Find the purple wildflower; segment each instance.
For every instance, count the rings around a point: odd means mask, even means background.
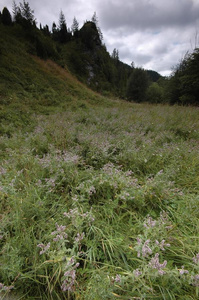
[[[147,219],[145,224],[144,222],[144,227],[146,228],[155,227],[156,223],[156,220],[154,220],[150,217],[148,217],[148,219]]]
[[[144,257],[148,257],[149,254],[152,254],[152,250],[148,245],[150,241],[149,238],[143,245],[140,252],[140,250],[138,250],[137,256],[139,257],[141,256],[141,252],[142,252],[142,256]],[[138,246],[141,247],[142,241],[140,238],[137,238]]]
[[[158,246],[159,246],[161,250],[165,251],[165,248],[163,247],[170,247],[170,246],[169,242],[168,244],[165,244],[165,240],[163,240],[160,242],[158,242],[157,240],[155,241]]]
[[[75,209],[70,209],[69,212],[65,212],[63,213],[66,218],[67,216],[70,220],[70,218],[73,220],[75,220],[78,216],[83,218],[87,218],[90,222],[93,222],[95,219],[91,213],[92,207],[89,213],[89,211],[88,211],[84,213],[80,213],[78,210],[78,208],[73,208]]]
[[[139,269],[137,269],[133,271],[133,273],[135,277],[140,277],[138,276],[142,275],[142,273],[143,272],[139,271]]]
[[[197,264],[199,263],[199,253],[197,253],[196,256],[193,257],[193,261],[196,265]]]
[[[0,292],[1,290],[5,291],[9,291],[15,287],[13,286],[6,286],[2,283],[0,283]]]
[[[183,265],[179,271],[180,275],[187,274],[189,273],[189,271],[184,269],[184,267]]]
[[[40,244],[39,244],[36,246],[42,249],[40,252],[40,256],[41,255],[47,251],[50,247],[50,243],[46,244],[48,245]]]
[[[85,234],[84,232],[80,234],[78,232],[77,235],[75,239],[75,240],[78,244],[82,239],[83,241]]]
[[[193,281],[193,286],[194,286],[198,287],[199,285],[199,274],[196,275],[192,277]]]
[[[144,257],[148,257],[149,254],[152,254],[152,250],[151,249],[148,245],[150,241],[149,238],[144,244],[142,248],[142,256]]]
[[[164,224],[168,222],[168,216],[167,212],[163,211],[160,213],[160,221],[163,225]]]
[[[67,233],[64,232],[64,231],[66,228],[66,226],[60,225],[59,226],[56,222],[56,226],[57,230],[52,232],[51,235],[55,235],[57,236],[53,239],[55,242],[60,240],[67,239],[68,236]]]
[[[56,222],[57,231],[59,232],[63,232],[66,228],[66,226],[62,225],[58,225]]]
[[[73,292],[75,287],[76,274],[76,270],[75,269],[79,267],[79,263],[76,263],[75,265],[75,259],[72,257],[69,261],[66,266],[66,272],[64,274],[64,279],[61,287],[62,291],[69,291]]]
[[[121,283],[121,276],[118,274],[117,273],[115,277],[112,277],[112,283],[116,282],[117,283]]]
[[[73,209],[70,209],[68,213],[66,212],[64,212],[64,216],[70,218],[78,216],[76,215],[79,214],[79,213],[77,208]]]
[[[120,283],[121,283],[121,276],[117,274],[115,278],[115,282]]]
[[[156,253],[154,257],[151,260],[149,264],[149,266],[153,268],[153,269],[157,269],[159,274],[162,275],[166,274],[165,273],[165,271],[161,270],[166,267],[167,263],[166,259],[162,264],[160,264],[159,259],[159,253]]]

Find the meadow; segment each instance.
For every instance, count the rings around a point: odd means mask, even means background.
[[[1,126],[1,139],[0,196],[0,291],[1,299],[5,299],[9,293],[19,299],[81,299],[90,300],[113,299],[163,299],[167,300],[180,299],[199,299],[199,154],[199,109],[195,107],[187,107],[128,103],[124,101],[93,97],[94,100],[65,100],[61,104],[35,110],[28,114],[25,106],[16,122],[13,116],[16,112],[13,104]],[[14,114],[9,119],[11,108]]]

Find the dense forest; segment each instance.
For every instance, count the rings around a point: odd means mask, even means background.
[[[157,72],[150,70],[146,70],[134,66],[134,61],[130,66],[119,60],[119,51],[114,49],[112,55],[107,51],[106,46],[103,42],[103,35],[99,26],[96,13],[94,13],[90,21],[86,21],[81,29],[75,16],[71,28],[67,27],[66,19],[62,10],[60,13],[57,25],[54,21],[50,30],[48,25],[42,26],[41,24],[37,26],[34,12],[27,1],[20,2],[18,6],[14,0],[13,5],[12,15],[5,6],[0,13],[0,20],[1,32],[7,30],[14,36],[23,41],[26,46],[26,51],[30,54],[38,56],[44,60],[51,59],[64,68],[66,68],[82,82],[94,90],[104,95],[113,95],[130,101],[141,102],[180,104],[186,105],[191,104],[195,105],[199,103],[198,97],[199,81],[199,52],[197,47],[192,53],[187,53],[180,63],[177,63],[170,77],[163,77]],[[2,49],[0,44],[0,54]]]

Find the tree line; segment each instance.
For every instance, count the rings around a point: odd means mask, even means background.
[[[163,77],[155,71],[145,69],[135,66],[134,62],[130,66],[120,61],[119,56],[119,51],[115,48],[110,56],[103,41],[103,36],[98,21],[96,13],[94,13],[90,21],[86,21],[81,29],[75,16],[71,28],[67,27],[66,19],[62,9],[60,12],[58,23],[53,22],[51,31],[48,25],[37,27],[36,20],[34,13],[28,2],[24,1],[17,4],[13,1],[12,15],[5,6],[0,13],[0,23],[5,26],[14,27],[15,31],[19,29],[22,36],[31,42],[28,51],[32,54],[37,55],[44,59],[50,58],[54,60],[62,66],[67,66],[83,82],[99,92],[116,95],[131,101],[142,102],[146,101],[156,103],[162,103],[167,102],[171,104],[179,103],[184,105],[195,104],[199,104],[198,94],[199,84],[199,49],[197,48],[191,53],[187,53],[181,61],[175,67],[170,77]]]

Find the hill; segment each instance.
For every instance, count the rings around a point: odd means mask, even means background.
[[[30,123],[29,114],[35,112],[44,111],[46,112],[55,107],[66,107],[70,104],[81,106],[84,102],[97,104],[106,102],[105,98],[94,92],[83,84],[65,67],[61,67],[53,61],[49,59],[43,60],[37,56],[29,53],[30,44],[29,40],[24,39],[23,35],[19,34],[19,28],[11,27],[6,27],[0,24],[1,35],[0,38],[0,104],[1,109],[0,114],[4,124],[4,128],[1,127],[1,133],[10,132],[10,123],[15,126]]]
[[[54,22],[51,33],[47,25],[43,27],[40,24],[40,29],[36,27],[34,16],[28,3],[25,2],[15,7],[13,20],[8,10],[4,8],[0,17],[0,22],[4,36],[7,30],[9,36],[20,41],[27,48],[21,47],[28,53],[37,56],[43,59],[51,59],[61,66],[68,69],[82,82],[94,90],[104,94],[115,95],[122,98],[126,97],[127,82],[134,69],[135,69],[120,61],[118,50],[114,49],[112,55],[109,54],[105,46],[102,42],[102,34],[97,22],[96,16],[92,18],[92,21],[86,21],[80,30],[76,22],[72,27],[72,32],[66,27],[65,16],[61,13],[58,27]],[[148,70],[147,73],[150,82],[156,82],[161,76],[156,71]]]

